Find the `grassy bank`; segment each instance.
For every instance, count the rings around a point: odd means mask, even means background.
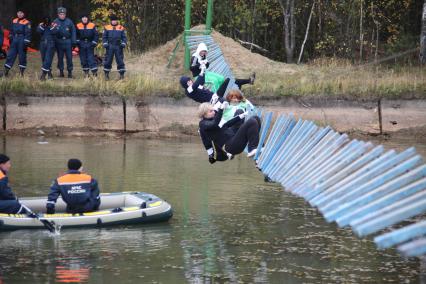
[[[417,66],[399,66],[395,68],[384,66],[356,66],[328,59],[315,63],[296,67],[293,73],[283,75],[279,75],[273,72],[260,72],[258,77],[259,79],[255,88],[249,89],[247,93],[254,96],[278,96],[328,97],[329,96],[353,99],[400,98],[426,98],[426,68],[422,68]]]
[[[85,79],[81,78],[71,79],[59,79],[49,80],[42,82],[37,79],[28,76],[21,78],[15,76],[11,78],[0,80],[0,94],[34,94],[57,95],[90,94],[112,95],[135,96],[142,96],[164,94],[173,97],[177,97],[181,95],[177,92],[177,88],[172,83],[160,84],[158,79],[148,75],[134,75],[122,81],[111,80],[106,82],[103,78],[91,78]]]
[[[398,66],[394,67],[384,66],[354,66],[344,61],[325,59],[304,65],[291,65],[270,61],[266,61],[261,64],[244,65],[233,62],[230,63],[237,77],[245,77],[253,71],[258,75],[254,86],[245,86],[243,90],[248,97],[260,96],[273,98],[287,96],[319,97],[336,96],[352,99],[397,98],[426,98],[426,68],[415,66]],[[179,98],[184,96],[178,82],[180,75],[184,73],[180,63],[175,63],[171,69],[166,68],[167,56],[160,56],[153,51],[140,56],[127,54],[127,66],[129,71],[125,80],[119,81],[113,78],[119,75],[112,73],[113,80],[105,81],[101,69],[99,78],[84,79],[81,70],[78,57],[74,57],[75,73],[75,79],[57,78],[43,82],[37,80],[40,73],[40,62],[38,54],[29,54],[29,67],[24,78],[17,76],[16,66],[11,77],[0,79],[0,94],[36,94],[57,95],[92,94],[134,96],[151,96],[162,95]],[[164,55],[168,54],[166,49]]]

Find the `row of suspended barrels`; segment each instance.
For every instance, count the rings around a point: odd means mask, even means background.
[[[264,114],[260,145],[264,144],[263,150],[255,156],[258,167],[268,179],[281,184],[285,190],[303,198],[311,205],[316,207],[328,222],[336,222],[339,227],[350,226],[359,237],[382,233],[374,237],[374,242],[382,249],[394,246],[405,256],[423,256],[426,252],[426,220],[421,220],[426,209],[426,165],[413,147],[399,153],[394,150],[385,150],[383,146],[357,140],[351,140],[347,134],[341,134],[328,127],[319,127],[313,122],[300,119],[296,120],[292,115],[279,115],[269,133],[268,132],[272,119],[272,111]]]
[[[347,135],[336,132],[330,127],[319,127],[313,122],[295,118],[291,115],[279,115],[270,131],[273,112],[264,113],[258,152],[254,158],[258,167],[268,179],[281,184],[285,190],[303,198],[322,213],[328,222],[336,222],[339,227],[350,226],[359,237],[382,233],[374,237],[374,241],[380,249],[395,247],[406,257],[426,255],[426,220],[421,220],[426,209],[426,165],[413,147],[399,153],[394,150],[386,151],[382,145],[376,146],[369,142],[351,140]],[[187,36],[186,43],[194,52],[200,42],[206,43],[209,49],[208,58],[210,64],[209,71],[215,72],[231,79],[228,89],[236,88],[234,76],[219,47],[210,35]],[[412,221],[417,216],[417,222]]]

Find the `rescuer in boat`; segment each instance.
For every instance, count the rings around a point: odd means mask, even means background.
[[[82,162],[77,159],[70,159],[68,162],[68,170],[66,174],[59,177],[54,181],[50,189],[46,206],[47,210],[47,214],[55,214],[55,204],[60,194],[67,205],[67,213],[80,213],[94,211],[98,210],[100,203],[100,192],[97,181],[89,175],[82,172]]]
[[[8,177],[7,175],[9,171],[11,166],[11,162],[9,157],[3,154],[0,154],[0,213],[15,214],[26,214],[27,212],[25,208],[21,205],[12,191],[8,184]]]

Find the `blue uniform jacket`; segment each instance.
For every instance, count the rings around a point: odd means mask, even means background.
[[[16,197],[12,191],[8,184],[8,178],[6,174],[4,172],[0,170],[0,200],[16,200]]]
[[[54,42],[56,35],[58,31],[58,27],[57,25],[52,23],[50,26],[42,25],[42,24],[37,27],[37,31],[41,36],[41,42],[50,42],[48,43]]]
[[[4,39],[3,27],[0,22],[0,50],[2,47]]]
[[[90,22],[86,24],[80,23],[77,24],[77,43],[79,44],[83,42],[88,42],[92,44],[92,46],[96,46],[98,42],[99,37],[98,32],[94,23]]]
[[[76,170],[69,170],[65,175],[61,176],[54,181],[50,189],[47,202],[47,207],[55,207],[55,204],[60,194],[66,204],[71,207],[76,206],[81,206],[85,204],[90,203],[97,204],[98,207],[100,203],[100,199],[99,195],[100,193],[97,181],[89,175],[80,172]]]
[[[58,18],[54,20],[54,22],[58,27],[58,31],[56,34],[56,39],[60,41],[63,40],[71,40],[71,44],[76,44],[76,29],[73,23],[69,18],[65,18],[63,21]]]
[[[18,38],[19,37],[23,37],[25,43],[28,44],[31,42],[31,26],[30,21],[24,18],[22,19],[17,18],[13,19],[9,37],[12,39]]]
[[[124,27],[121,25],[112,26],[114,25],[108,25],[104,27],[104,30],[102,40],[103,46],[107,47],[112,46],[118,46],[125,47],[127,43],[127,40]]]

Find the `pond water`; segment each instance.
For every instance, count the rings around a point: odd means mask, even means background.
[[[175,214],[169,222],[151,225],[126,226],[101,229],[64,229],[59,236],[53,236],[43,230],[24,230],[0,233],[0,283],[51,283],[60,282],[75,283],[327,283],[394,282],[401,283],[420,282],[420,262],[415,259],[404,259],[393,250],[379,251],[370,239],[357,239],[350,229],[338,229],[335,224],[327,224],[321,215],[302,200],[284,192],[280,186],[264,183],[262,174],[255,169],[253,162],[242,156],[229,162],[210,165],[200,141],[177,141],[99,138],[49,138],[47,144],[37,144],[37,137],[5,137],[0,143],[0,149],[12,158],[10,177],[12,188],[18,196],[47,196],[50,183],[59,174],[64,172],[67,159],[73,157],[82,159],[86,171],[97,178],[102,192],[133,191],[145,191],[155,194],[171,203]]]

